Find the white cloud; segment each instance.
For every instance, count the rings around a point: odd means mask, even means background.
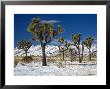
[[[55,20],[43,20],[39,23],[59,23],[61,21]]]

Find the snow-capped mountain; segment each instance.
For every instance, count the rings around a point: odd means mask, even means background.
[[[40,45],[34,46],[33,44],[28,51],[28,55],[41,56],[42,54],[42,50]],[[47,56],[53,55],[57,55],[59,53],[58,49],[59,50],[58,46],[51,45],[47,45],[45,51]],[[23,50],[21,50],[17,49],[17,46],[14,50],[14,52],[15,56],[19,55],[18,56],[22,55],[23,57],[25,54]]]
[[[58,46],[52,45],[47,45],[45,51],[47,56],[48,56],[52,55],[50,56],[55,55],[59,54],[59,50]],[[42,54],[42,50],[40,45],[34,46],[33,44],[30,49],[28,51],[28,55],[41,56]],[[14,50],[14,55],[17,56],[17,55],[20,56],[24,56],[25,54],[26,53],[22,50],[17,49],[17,46]],[[93,44],[93,46],[91,48],[91,52],[96,51],[97,51],[97,48],[95,44]],[[84,49],[84,54],[88,54],[88,50],[85,46]],[[71,48],[75,48],[77,50],[75,46],[71,46]],[[81,46],[79,47],[81,48]],[[81,50],[82,49],[80,49],[80,50]]]

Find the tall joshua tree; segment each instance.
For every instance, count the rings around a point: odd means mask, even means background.
[[[79,63],[83,62],[82,61],[81,57],[80,56],[80,45],[81,33],[73,35],[72,36],[72,40],[77,49],[79,57]]]
[[[33,37],[31,38],[35,41],[40,43],[41,45],[43,58],[42,59],[42,66],[46,66],[47,65],[46,60],[45,48],[47,44],[51,42],[54,38],[62,32],[63,32],[63,29],[61,25],[58,25],[56,30],[53,23],[46,23],[45,21],[45,23],[38,17],[35,18],[33,18],[32,21],[31,21],[29,26],[28,27],[28,31],[33,34],[32,35]]]
[[[90,36],[86,38],[85,42],[85,46],[88,48],[89,52],[89,59],[91,62],[91,50],[90,50],[92,46],[94,38],[93,40],[93,37]]]
[[[29,41],[22,40],[18,42],[17,45],[18,50],[19,49],[23,49],[25,52],[27,58],[27,53],[29,49],[32,45],[33,44]]]

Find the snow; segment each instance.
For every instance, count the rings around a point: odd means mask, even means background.
[[[41,56],[42,54],[42,52],[41,45],[37,45],[37,46],[32,45],[28,51],[28,55]],[[60,52],[57,50],[59,50],[58,46],[51,45],[47,45],[45,51],[47,56],[53,55],[52,54],[56,55]],[[18,56],[24,55],[22,56],[26,55],[25,54],[23,50],[21,50],[17,49],[17,46],[14,50],[15,56],[19,55]]]
[[[55,61],[55,63],[49,63],[51,62],[46,63],[49,65],[45,66],[42,66],[42,62],[40,61],[33,61],[32,63],[24,64],[18,63],[17,65],[14,69],[14,75],[17,76],[83,76],[94,75],[98,74],[96,73],[97,71],[96,64],[97,66],[96,62],[88,62],[90,61],[84,62],[83,60],[83,63],[75,62],[76,61],[72,62],[68,61],[65,62]],[[46,51],[46,56],[50,56],[54,55],[52,56],[59,54],[59,51],[58,46],[51,45],[47,45],[46,48],[45,53]],[[28,55],[41,56],[42,56],[42,50],[40,45],[34,46],[33,44],[30,49],[28,51]],[[20,56],[24,56],[25,54],[23,50],[20,50],[16,48],[15,47],[14,52],[15,54],[13,55],[18,56],[16,55]],[[97,49],[96,45],[94,44],[92,48],[91,47],[91,51],[96,51]],[[88,54],[88,49],[86,48],[85,47],[84,54]],[[75,48],[73,45],[72,48]]]
[[[62,66],[59,61],[59,63],[48,63],[48,65],[46,66],[42,66],[41,62],[40,61],[38,62],[32,62],[27,64],[23,64],[19,63],[18,64],[14,69],[14,75],[17,76],[85,76],[92,75],[96,75],[96,64],[94,63],[90,64],[92,63],[87,63],[83,64],[85,63],[82,64],[75,62],[70,63],[72,62],[62,62],[63,64]]]
[[[41,45],[37,45],[37,46],[32,45],[28,51],[28,55],[30,56],[31,55],[38,56],[42,56],[42,52]],[[47,56],[54,55],[54,56],[58,54],[59,54],[59,50],[58,46],[52,45],[47,45],[45,51]],[[20,56],[22,55],[23,57],[25,54],[23,50],[21,50],[17,49],[17,46],[14,50],[14,55],[17,56],[17,55]],[[91,48],[91,52],[96,51],[97,50],[96,45],[97,44],[93,44],[93,46]],[[84,51],[84,55],[87,54],[88,54],[88,50],[85,46],[84,48],[85,50]],[[75,48],[77,50],[75,46],[71,46],[71,48]],[[81,49],[81,44],[80,47]]]

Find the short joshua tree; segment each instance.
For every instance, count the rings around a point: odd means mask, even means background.
[[[66,54],[64,54],[67,49],[69,48],[70,44],[71,43],[67,43],[69,42],[65,41],[63,37],[61,38],[57,41],[61,44],[57,47],[59,47],[59,50],[62,54],[62,58],[63,56],[62,60],[64,60],[64,55]]]
[[[24,51],[26,55],[27,58],[27,53],[29,49],[32,45],[33,44],[29,41],[22,40],[17,43],[17,48],[20,49],[24,50]]]

